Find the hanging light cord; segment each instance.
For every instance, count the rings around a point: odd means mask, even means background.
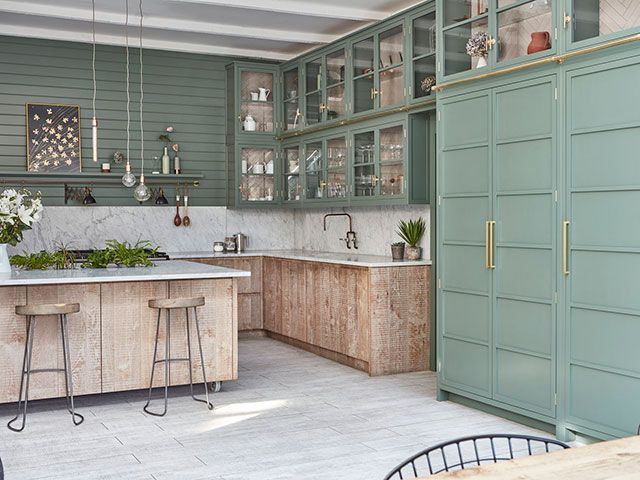
[[[143,20],[143,0],[139,0],[140,25],[139,38],[139,42],[140,50],[139,54],[140,66],[140,120],[141,142],[141,174],[144,175],[144,137],[143,114],[143,101],[144,97],[143,84],[143,40],[142,36]]]
[[[95,7],[95,0],[92,0],[92,41],[93,45],[92,50],[92,65],[93,87],[93,93],[92,102],[93,114],[93,118],[96,118],[96,93],[97,89],[96,84],[96,69],[95,65],[96,61],[96,33],[95,24],[96,20]]]
[[[127,98],[126,107],[127,121],[126,130],[127,140],[126,145],[127,165],[130,166],[130,78],[129,55],[129,38],[128,34],[129,12],[129,0],[126,0],[125,32],[126,46],[126,90]]]

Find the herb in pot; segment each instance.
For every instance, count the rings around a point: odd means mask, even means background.
[[[423,218],[419,216],[418,220],[400,221],[398,228],[398,234],[408,245],[406,249],[407,259],[412,260],[417,260],[421,258],[422,253],[422,249],[419,245],[426,231],[426,224]]]

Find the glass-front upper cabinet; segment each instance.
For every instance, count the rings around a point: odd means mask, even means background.
[[[432,95],[432,88],[436,83],[436,42],[437,34],[436,15],[434,11],[412,19],[411,22],[413,32],[411,45],[412,47],[412,61],[413,81],[410,88],[410,93],[413,99],[420,99]]]
[[[300,109],[299,82],[299,71],[298,66],[287,70],[283,74],[283,107],[284,121],[282,126],[283,130],[288,131],[299,129],[303,127],[303,116]]]
[[[352,200],[357,201],[358,198],[375,197],[393,198],[406,197],[406,132],[404,124],[395,124],[374,129],[355,132],[352,139],[353,151],[353,187]]]
[[[404,103],[406,92],[404,74],[404,27],[402,23],[370,36],[356,41],[352,44],[353,62],[353,113],[357,114],[380,108],[390,107]]]
[[[323,142],[320,140],[311,142],[305,144],[304,150],[305,186],[305,200],[323,199],[324,181],[323,174],[325,161],[324,154]]]
[[[302,184],[302,179],[300,166],[301,154],[301,147],[297,144],[283,146],[282,157],[283,164],[282,168],[283,176],[283,203],[297,203],[301,202],[303,189]]]
[[[568,11],[563,20],[564,26],[569,33],[570,42],[575,43],[581,42],[588,43],[593,43],[640,32],[640,3],[636,0],[566,0],[569,4]]]
[[[346,57],[345,49],[341,48],[335,51],[305,63],[305,85],[306,125],[312,125],[341,118],[345,115],[345,79]]]
[[[240,203],[265,204],[273,203],[278,200],[276,194],[277,188],[275,171],[276,155],[276,149],[244,145],[241,145],[238,149],[239,160],[238,164],[239,168],[239,181]]]
[[[239,110],[237,117],[239,122],[238,133],[250,135],[264,135],[273,134],[276,128],[275,119],[275,92],[274,87],[276,74],[275,69],[249,68],[240,67],[238,71],[237,103]]]
[[[443,20],[442,36],[444,55],[443,76],[449,76],[472,70],[498,66],[510,62],[524,61],[532,55],[543,56],[555,52],[555,3],[563,0],[443,0]]]

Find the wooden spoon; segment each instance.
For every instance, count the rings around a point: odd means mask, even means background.
[[[191,223],[190,218],[188,214],[188,187],[185,187],[184,202],[184,207],[185,207],[184,211],[183,224],[185,227],[189,227]]]
[[[177,227],[181,226],[182,220],[180,216],[180,193],[179,186],[177,186],[176,189],[176,214],[174,218],[174,225]]]

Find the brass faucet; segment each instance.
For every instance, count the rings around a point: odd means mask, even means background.
[[[350,214],[345,212],[341,213],[332,213],[324,215],[323,224],[323,230],[326,231],[327,229],[326,225],[327,217],[344,216],[348,217],[349,223],[349,230],[347,231],[346,238],[340,238],[341,241],[345,241],[348,249],[355,248],[353,249],[358,249],[358,243],[356,234],[353,230],[352,225],[352,218]]]

